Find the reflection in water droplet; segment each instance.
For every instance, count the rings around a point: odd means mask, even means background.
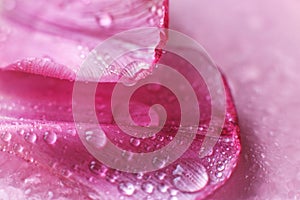
[[[198,162],[186,161],[181,164],[181,165],[184,171],[183,171],[182,175],[178,176],[173,179],[173,185],[178,189],[181,191],[186,192],[195,192],[200,190],[205,187],[208,182],[208,175],[204,166]]]
[[[119,187],[120,192],[123,194],[130,196],[134,193],[135,189],[134,185],[132,183],[126,182],[122,182],[121,184],[120,182],[118,189]]]
[[[57,138],[57,136],[55,132],[52,131],[48,132],[50,131],[46,131],[44,134],[44,141],[49,144],[54,144],[56,142]]]
[[[28,133],[27,133],[24,138],[25,138],[26,141],[30,143],[35,143],[37,139],[37,135],[34,133],[30,133],[32,132]]]
[[[104,146],[105,146],[105,145],[107,141],[105,133],[102,130],[98,129],[94,129],[92,130],[88,130],[85,132],[86,136],[85,138],[88,143],[92,146],[96,148],[100,148]]]
[[[109,14],[102,14],[104,15],[97,16],[96,19],[99,25],[99,26],[108,28],[109,27],[110,27],[113,21],[112,15],[111,17]]]
[[[7,132],[2,135],[2,140],[7,142],[11,140],[12,136],[11,133]]]

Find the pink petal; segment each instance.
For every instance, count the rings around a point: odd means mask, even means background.
[[[132,11],[124,14],[119,19],[112,9],[110,13],[115,24],[108,27],[108,19],[106,15],[101,27],[96,24],[100,20],[99,16],[94,16],[96,6],[88,3],[85,8],[79,1],[74,1],[69,8],[66,4],[59,4],[55,1],[45,9],[42,4],[37,3],[36,7],[32,6],[32,2],[17,1],[14,9],[4,12],[3,27],[10,27],[7,37],[0,47],[5,50],[0,56],[0,65],[5,68],[0,73],[0,87],[1,133],[0,146],[2,151],[10,154],[1,153],[1,157],[8,160],[9,166],[4,162],[0,164],[2,171],[10,175],[12,180],[3,180],[5,187],[4,196],[13,194],[19,199],[38,196],[44,196],[56,199],[60,198],[73,199],[77,197],[91,199],[120,198],[129,198],[140,199],[150,197],[166,199],[175,196],[179,198],[203,198],[225,183],[235,167],[240,150],[236,112],[226,82],[227,106],[225,125],[221,136],[211,155],[207,156],[200,160],[195,154],[203,140],[206,130],[207,116],[210,111],[206,108],[202,120],[203,126],[199,131],[196,140],[191,147],[181,158],[171,165],[156,172],[151,172],[143,174],[131,174],[108,168],[95,159],[84,147],[76,133],[73,120],[72,107],[72,91],[74,82],[68,81],[74,79],[75,74],[86,53],[107,37],[128,28],[144,26],[148,19],[156,26],[165,26],[167,21],[166,13],[158,17],[161,21],[156,21],[160,4],[153,15],[149,1],[136,1],[132,4],[138,7]],[[100,124],[108,131],[108,138],[116,138],[115,144],[138,150],[139,142],[133,141],[131,137],[115,136],[118,129],[111,120],[111,116],[101,105],[98,110]],[[104,90],[99,90],[96,97],[96,101],[107,103],[110,97],[111,83],[107,83],[102,86]],[[171,139],[170,135],[161,135],[148,141],[147,146],[153,149],[159,143],[165,144]],[[136,108],[137,120],[148,121],[141,113],[144,109],[139,104],[133,104],[132,108]],[[170,62],[176,63],[183,73],[188,73],[186,63],[180,63],[167,56]],[[36,16],[15,17],[25,11],[30,13],[34,10]],[[30,18],[38,21],[32,25],[26,24]],[[199,91],[199,97],[207,92],[195,86]],[[177,103],[169,103],[169,109],[176,108]],[[56,6],[60,6],[63,11],[56,13]],[[66,19],[62,14],[66,12],[70,12]],[[125,6],[119,3],[111,8]],[[146,95],[142,92],[137,98],[141,98]],[[165,91],[160,91],[160,95],[167,95]],[[89,20],[92,12],[94,22]],[[197,84],[202,80],[193,79]],[[171,127],[167,134],[174,132]],[[81,109],[85,111],[85,105],[81,105]],[[50,11],[41,13],[40,9]],[[87,13],[87,21],[83,16]],[[132,22],[131,16],[137,21]],[[98,34],[104,37],[98,39]],[[127,13],[129,18],[125,17]]]
[[[56,0],[45,3],[44,1],[37,2],[33,0],[25,1],[17,0],[15,1],[4,1],[0,22],[0,31],[1,35],[0,42],[0,67],[6,69],[15,70],[64,79],[75,79],[75,74],[88,53],[104,40],[113,35],[119,32],[138,27],[166,27],[168,23],[167,9],[167,1],[149,1],[143,0],[121,1],[100,0],[96,1],[70,1]],[[160,34],[147,36],[157,38],[159,44]]]

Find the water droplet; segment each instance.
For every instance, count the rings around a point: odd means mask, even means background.
[[[44,134],[44,141],[49,144],[54,144],[56,142],[57,138],[57,136],[55,132],[51,131],[46,131]]]
[[[72,172],[68,170],[62,170],[62,174],[63,176],[68,178],[69,177],[72,175]]]
[[[204,166],[198,161],[199,162],[195,161],[194,162],[190,161],[184,161],[181,165],[184,171],[182,175],[178,176],[173,179],[173,185],[178,189],[181,191],[186,192],[195,192],[200,190],[205,187],[208,182],[208,175]]]
[[[158,172],[155,174],[156,176],[159,180],[163,180],[165,178],[166,174],[163,172]]]
[[[177,165],[176,168],[172,173],[174,175],[182,175],[182,174],[184,171],[184,169],[179,165]]]
[[[107,28],[110,27],[113,21],[113,19],[111,15],[107,14],[102,14],[104,15],[97,16],[96,19],[99,25],[99,26]]]
[[[121,182],[119,185],[118,189],[119,189],[121,193],[126,195],[130,196],[135,192],[135,188],[133,184],[128,182]]]
[[[89,169],[94,173],[103,177],[105,176],[107,171],[108,171],[108,168],[105,166],[98,163],[94,161],[92,161],[89,166]]]
[[[16,144],[15,143],[14,147],[13,147],[15,151],[21,153],[23,150],[24,149],[22,145]]]
[[[151,194],[153,192],[154,188],[153,184],[149,183],[143,183],[141,187],[144,192]]]
[[[153,13],[155,13],[157,8],[156,5],[154,5],[150,7],[150,11]]]
[[[168,192],[167,191],[169,187],[165,184],[161,184],[158,186],[158,190],[162,193]]]
[[[133,146],[138,147],[140,145],[141,141],[139,139],[135,138],[131,138],[130,141],[130,142]]]
[[[66,132],[71,135],[74,136],[75,136],[77,132],[76,133],[76,129],[72,128],[69,128],[69,130],[68,128]]]
[[[10,141],[12,137],[11,133],[7,132],[2,135],[2,140],[6,142]]]
[[[19,132],[20,135],[24,135],[25,131],[24,129],[21,129]]]
[[[221,172],[216,172],[215,174],[217,178],[221,178],[223,175],[223,173]]]
[[[153,18],[149,18],[148,21],[148,22],[151,26],[155,25],[155,20]]]
[[[225,168],[224,164],[219,164],[217,167],[218,172],[219,171],[223,171]]]
[[[29,132],[31,133],[27,133],[24,138],[25,138],[26,141],[30,143],[35,143],[37,139],[37,135],[35,133]]]
[[[159,168],[159,169],[164,167],[167,161],[168,160],[164,158],[154,157],[152,161],[153,165],[158,168]]]
[[[48,194],[48,198],[46,199],[52,199],[54,195],[52,191],[48,191],[48,192],[47,196]]]
[[[156,12],[159,17],[161,17],[163,14],[163,10],[161,9],[157,9],[157,11]]]
[[[100,148],[104,147],[107,141],[105,133],[101,130],[99,129],[91,129],[93,130],[88,130],[85,132],[86,136],[86,141],[91,145],[96,148]]]
[[[143,178],[144,174],[142,172],[138,172],[140,173],[137,173],[136,178],[137,176],[137,179],[141,180]]]
[[[178,190],[174,189],[170,189],[169,192],[171,196],[176,196],[178,194]]]

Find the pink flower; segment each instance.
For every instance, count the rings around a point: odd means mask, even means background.
[[[90,154],[78,136],[75,127],[72,109],[72,95],[75,79],[81,64],[91,50],[106,39],[122,31],[138,27],[168,27],[168,2],[163,0],[153,1],[140,0],[122,1],[98,0],[66,1],[62,0],[48,1],[15,1],[3,1],[1,16],[0,37],[0,108],[1,112],[0,129],[1,136],[0,143],[1,155],[0,186],[0,197],[7,199],[79,199],[101,199],[130,198],[134,199],[151,198],[204,198],[225,183],[235,167],[240,150],[239,131],[236,114],[231,95],[225,80],[226,98],[226,117],[221,136],[211,153],[200,160],[197,153],[208,130],[210,109],[202,105],[201,119],[197,137],[187,152],[173,163],[154,172],[132,174],[109,168]],[[104,84],[96,94],[96,108],[98,120],[107,132],[107,137],[118,146],[124,146],[133,151],[153,151],[170,142],[175,135],[176,124],[165,128],[160,135],[148,139],[144,142],[132,137],[123,136],[115,125],[110,112],[107,111],[111,96],[113,77],[108,75],[106,79],[108,83]],[[176,121],[178,102],[170,98],[170,92],[154,86],[147,92],[136,95],[137,100],[147,96],[151,99],[162,101],[168,111],[172,111],[167,120]],[[156,63],[159,58],[178,65],[182,72],[188,74],[187,64],[158,50],[152,52],[151,62]],[[146,109],[140,104],[133,104],[130,109],[134,118],[142,124],[150,118],[140,113]],[[153,37],[159,41],[157,46],[162,45],[165,39],[161,34],[146,36],[146,38]],[[135,65],[120,69],[131,75]],[[82,115],[91,115],[85,112],[86,104],[76,106],[83,111]],[[192,75],[188,75],[196,85],[202,82]],[[202,86],[193,86],[205,95],[207,90],[202,91]],[[205,104],[211,100],[202,97]],[[85,91],[82,91],[82,98],[85,98]],[[154,70],[147,68],[142,72]],[[83,82],[91,80],[87,77]]]

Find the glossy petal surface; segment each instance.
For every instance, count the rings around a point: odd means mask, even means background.
[[[179,198],[203,198],[222,185],[229,177],[235,167],[240,150],[239,135],[239,129],[237,123],[237,117],[230,92],[225,81],[227,98],[226,120],[222,135],[210,155],[200,160],[196,154],[206,132],[205,119],[205,112],[203,119],[203,126],[199,128],[196,140],[187,152],[181,158],[171,165],[156,172],[141,174],[130,174],[108,168],[92,157],[83,146],[76,133],[72,113],[72,92],[75,74],[86,55],[97,44],[113,34],[133,27],[150,26],[165,27],[167,23],[167,4],[162,1],[135,1],[118,1],[68,1],[52,1],[46,6],[40,2],[32,6],[33,1],[15,1],[15,5],[8,1],[4,1],[1,23],[0,64],[2,68],[0,75],[0,86],[1,134],[0,145],[2,152],[1,173],[6,174],[6,178],[1,180],[5,186],[0,192],[4,197],[23,199],[27,198],[72,199],[78,196],[88,199],[113,199],[117,198],[132,199],[152,198],[156,199]],[[100,102],[98,111],[100,123],[107,129],[117,145],[131,146],[132,150],[144,149],[149,151],[168,143],[175,131],[176,127],[169,127],[162,135],[154,137],[145,144],[137,140],[119,135],[115,126]],[[104,87],[96,96],[96,101],[107,102],[106,96],[111,88],[111,83],[107,83]],[[177,61],[167,57],[171,62],[176,63],[183,73],[188,73],[187,63]],[[155,94],[151,97],[156,101],[157,93],[163,96],[169,93],[154,87],[147,90]],[[140,121],[145,119],[140,114],[144,108],[138,104],[133,104],[134,111]],[[171,110],[175,100],[162,97],[163,101],[169,101]],[[199,95],[207,93],[199,88]],[[197,85],[200,80],[191,79]],[[156,52],[152,52],[154,62]],[[162,38],[157,34],[158,41]],[[86,106],[82,105],[83,111]]]

